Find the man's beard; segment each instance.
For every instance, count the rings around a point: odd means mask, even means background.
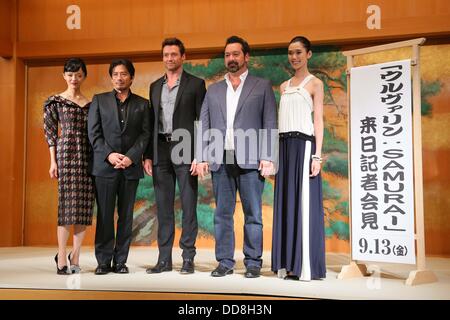
[[[243,66],[239,66],[238,62],[232,61],[228,63],[226,67],[229,72],[234,73],[238,71]]]

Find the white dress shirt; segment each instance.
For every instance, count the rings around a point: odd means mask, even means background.
[[[225,140],[225,150],[234,150],[234,129],[233,131],[234,124],[234,120],[237,107],[244,83],[248,74],[248,70],[240,75],[240,83],[236,90],[233,89],[233,86],[229,78],[228,72],[224,77],[227,85],[226,99],[227,121],[227,128]]]

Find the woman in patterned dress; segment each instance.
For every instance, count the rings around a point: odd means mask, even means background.
[[[311,44],[307,38],[299,36],[292,39],[288,48],[288,60],[295,72],[294,76],[280,86],[281,95],[279,113],[279,169],[276,176],[275,187],[273,229],[272,252],[272,270],[285,279],[298,279],[306,281],[324,278],[326,273],[325,256],[324,219],[321,178],[320,174],[321,164],[321,153],[323,138],[323,101],[324,93],[322,81],[308,72],[308,60],[312,57]]]
[[[91,155],[91,149],[87,134],[87,119],[90,102],[81,92],[80,88],[87,75],[86,64],[80,58],[70,58],[64,65],[63,77],[67,84],[67,90],[57,95],[50,96],[44,104],[44,130],[50,153],[50,178],[58,179],[58,225],[57,229],[58,247],[58,252],[54,259],[57,265],[57,274],[67,274],[80,272],[79,261],[80,250],[87,226],[92,224],[94,197],[94,186],[93,181],[88,171],[88,165]],[[73,249],[67,256],[66,249],[67,241],[69,237],[71,224],[73,227]],[[60,133],[58,136],[58,126],[60,126]],[[69,267],[66,259],[69,259]]]

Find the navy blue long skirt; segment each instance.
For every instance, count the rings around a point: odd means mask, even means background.
[[[324,217],[321,176],[310,177],[311,156],[315,151],[314,137],[295,132],[296,133],[281,133],[279,143],[279,169],[275,179],[274,213],[273,222],[272,255],[272,271],[276,272],[281,277],[288,273],[306,281],[325,278],[326,274],[324,225]]]

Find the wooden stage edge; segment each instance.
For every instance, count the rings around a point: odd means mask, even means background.
[[[105,291],[81,290],[27,289],[10,289],[0,288],[0,300],[306,300],[302,298],[292,298],[275,296],[255,295],[216,294],[161,292],[122,291]]]

